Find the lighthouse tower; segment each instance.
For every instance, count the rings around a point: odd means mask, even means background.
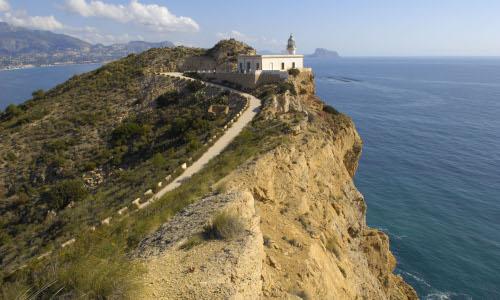
[[[293,55],[297,54],[296,53],[296,45],[295,41],[293,37],[293,34],[290,34],[290,36],[288,40],[287,47],[288,54]]]

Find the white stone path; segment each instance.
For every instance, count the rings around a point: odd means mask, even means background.
[[[220,154],[241,132],[246,125],[250,123],[260,110],[261,100],[251,95],[231,88],[216,84],[203,81],[203,83],[209,86],[213,86],[239,94],[249,100],[249,106],[241,115],[223,134],[201,157],[192,164],[178,177],[164,187],[153,196],[152,201],[158,200],[167,193],[180,186],[182,182],[201,170],[210,160]],[[161,73],[161,75],[179,78],[186,80],[195,81],[196,79],[184,76],[180,73],[173,72],[171,73]]]

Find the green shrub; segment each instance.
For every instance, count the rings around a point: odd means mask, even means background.
[[[23,110],[18,106],[14,104],[9,104],[11,105],[8,105],[5,111],[6,116],[9,118],[17,117],[23,113]]]
[[[324,105],[323,107],[323,111],[324,111],[330,114],[336,115],[340,114],[336,109],[329,105]]]
[[[70,179],[59,182],[55,185],[48,191],[43,193],[42,198],[48,205],[50,207],[57,210],[63,209],[65,207],[71,202],[77,202],[82,200],[86,198],[89,194],[84,185],[82,181],[77,179]]]
[[[281,94],[286,93],[284,92],[288,91],[293,95],[297,95],[297,93],[294,85],[290,82],[283,82],[278,85],[278,93]]]
[[[33,98],[35,99],[39,99],[44,97],[45,95],[45,91],[42,89],[41,89],[34,91],[32,94]]]
[[[147,136],[151,131],[151,127],[147,125],[141,124],[134,122],[128,122],[114,129],[111,135],[111,145],[116,146],[130,144],[137,140]]]
[[[219,239],[228,240],[236,238],[241,236],[245,232],[245,227],[243,223],[239,217],[233,214],[226,212],[222,212],[217,214],[210,224],[205,227],[204,234],[207,239]]]
[[[156,153],[153,157],[152,159],[152,163],[155,168],[159,169],[164,168],[167,163],[167,161],[164,156],[160,153]]]
[[[186,89],[192,93],[196,92],[204,88],[205,86],[201,81],[195,80],[196,81],[191,81],[186,85]]]
[[[177,105],[179,102],[180,97],[181,97],[178,91],[174,90],[166,93],[157,98],[156,102],[158,107],[160,108],[167,107],[171,105]]]
[[[288,70],[288,74],[295,77],[299,75],[300,74],[300,70],[296,68],[293,68]]]
[[[196,72],[184,72],[183,74],[184,76],[196,79],[201,79],[201,76]]]

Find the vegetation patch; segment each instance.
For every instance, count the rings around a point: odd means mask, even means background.
[[[203,234],[208,239],[214,239],[229,240],[237,238],[242,236],[245,231],[245,226],[243,222],[240,217],[234,214],[227,212],[221,212],[216,215],[211,222],[211,223],[205,226]]]
[[[196,234],[192,236],[187,240],[187,241],[180,246],[180,249],[185,250],[189,250],[196,246],[200,245],[201,244],[205,241],[204,238],[202,234]]]
[[[296,68],[291,68],[293,69],[288,70],[288,74],[292,76],[296,77],[300,74],[300,70]]]
[[[334,254],[337,258],[338,259],[340,259],[341,255],[339,244],[336,238],[332,237],[326,241],[326,245],[325,246],[327,250]]]
[[[0,290],[4,293],[19,295],[19,291],[29,290],[40,291],[40,298],[49,298],[54,295],[76,298],[82,297],[103,299],[108,298],[122,298],[131,297],[138,281],[137,277],[145,270],[129,258],[128,254],[135,249],[140,241],[153,232],[162,224],[166,222],[174,215],[188,205],[215,192],[214,187],[216,183],[246,161],[259,154],[266,152],[287,141],[286,134],[287,126],[279,121],[258,119],[249,126],[218,156],[210,161],[206,167],[186,181],[178,188],[166,194],[163,198],[141,211],[137,211],[126,218],[117,219],[108,226],[100,228],[96,231],[86,231],[77,237],[77,242],[70,247],[57,251],[49,259],[33,262],[26,268],[11,275],[4,274],[3,284]],[[217,236],[231,236],[223,230],[225,224],[232,224],[234,220],[221,219],[216,227],[220,232]],[[195,238],[187,242],[184,249],[196,246],[200,241]]]

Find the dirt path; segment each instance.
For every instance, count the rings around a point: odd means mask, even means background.
[[[226,90],[237,93],[246,98],[249,99],[249,106],[232,126],[228,128],[220,138],[197,160],[191,165],[178,177],[155,194],[152,199],[155,200],[159,199],[168,192],[180,186],[184,180],[185,180],[201,170],[210,160],[220,154],[234,139],[243,129],[246,125],[250,123],[257,114],[260,109],[261,104],[261,100],[249,94],[223,86],[202,81],[204,84],[217,87]],[[162,73],[162,75],[195,81],[194,79],[184,76],[180,73]]]

